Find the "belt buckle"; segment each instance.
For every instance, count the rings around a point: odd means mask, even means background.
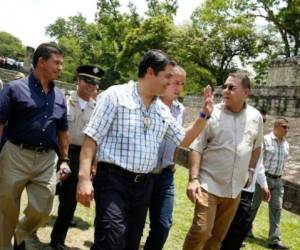
[[[137,174],[134,178],[134,182],[137,183],[141,182],[143,179],[144,175],[140,174]]]

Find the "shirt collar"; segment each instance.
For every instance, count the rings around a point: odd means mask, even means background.
[[[230,111],[225,105],[222,101],[221,106],[224,111],[224,112],[229,113],[235,115],[239,115],[245,112],[245,111],[248,107],[248,106],[247,102],[245,102],[242,109],[240,110],[242,111],[236,112],[238,113]]]
[[[129,86],[131,87],[131,91],[133,94],[133,96],[138,97],[136,98],[138,104],[139,102],[140,106],[143,106],[142,98],[141,97],[138,90],[138,82],[135,82],[131,80],[131,81],[128,82]],[[152,101],[151,105],[150,106],[156,102],[158,97],[156,96],[155,96]]]
[[[271,138],[274,140],[279,141],[277,137],[276,136],[272,130],[271,134]],[[282,138],[281,143],[285,142],[285,138]]]
[[[42,88],[42,86],[40,80],[33,74],[35,73],[31,73],[29,76],[29,83],[33,84],[35,87],[39,87]],[[52,89],[56,86],[55,85],[54,81],[50,81],[49,84],[49,89],[52,90],[54,90]]]
[[[70,101],[75,104],[76,103],[80,102],[79,101],[79,97],[80,98],[77,93],[77,91],[71,91],[70,94]],[[96,103],[96,101],[92,98],[91,97],[89,101],[87,101],[87,104],[92,107],[94,107]]]

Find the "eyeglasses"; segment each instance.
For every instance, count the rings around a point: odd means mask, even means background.
[[[228,89],[230,91],[234,91],[240,87],[235,86],[231,84],[225,84],[221,86],[223,87],[222,88],[223,90]]]

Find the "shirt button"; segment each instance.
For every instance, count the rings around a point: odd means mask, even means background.
[[[45,129],[42,129],[42,132],[45,132]]]
[[[47,118],[47,115],[45,115],[44,118]]]
[[[40,142],[39,145],[42,146],[44,144]]]
[[[46,102],[46,105],[48,105],[48,102]]]

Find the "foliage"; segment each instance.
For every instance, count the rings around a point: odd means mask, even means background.
[[[248,60],[257,56],[256,43],[257,39],[257,35],[254,30],[253,23],[253,18],[244,18],[243,6],[237,5],[234,1],[220,0],[207,0],[203,6],[195,10],[192,17],[192,24],[193,34],[196,39],[190,39],[188,46],[194,50],[193,54],[201,55],[193,60],[194,62],[208,70],[214,75],[218,85],[222,85],[229,72],[235,70],[237,67],[237,58],[242,62]],[[193,41],[198,42],[192,48]]]
[[[167,16],[173,18],[176,14],[177,13],[178,5],[177,0],[166,0],[161,2],[158,0],[146,0],[148,8],[148,10],[146,13],[147,15],[151,17],[158,16]]]
[[[75,69],[81,63],[99,64],[106,71],[100,87],[105,88],[111,85],[124,83],[128,80],[137,78],[137,66],[142,54],[150,49],[161,49],[167,52],[186,69],[188,78],[185,91],[189,93],[199,92],[206,84],[221,85],[231,71],[248,66],[252,66],[256,73],[255,84],[264,84],[266,80],[267,65],[273,58],[298,54],[299,46],[299,9],[294,0],[256,0],[252,1],[240,0],[205,0],[201,6],[194,10],[190,23],[181,26],[174,23],[174,18],[178,8],[178,0],[146,0],[148,8],[144,16],[139,15],[133,2],[129,3],[129,13],[120,12],[120,0],[98,0],[94,22],[88,24],[81,14],[64,19],[60,18],[47,27],[47,34],[58,41],[66,51],[65,65],[62,77],[66,80],[74,79]],[[266,25],[257,25],[256,20],[259,16],[264,17]]]
[[[6,32],[0,32],[0,56],[2,56],[12,58],[18,60],[24,60],[25,51],[25,47],[22,44],[20,40],[11,34]]]
[[[272,24],[280,35],[282,43],[284,49],[284,53],[285,57],[296,56],[299,54],[300,44],[300,12],[299,1],[295,0],[260,0],[248,1],[244,0],[248,4],[249,14],[256,17],[260,17],[264,19],[270,24]]]

